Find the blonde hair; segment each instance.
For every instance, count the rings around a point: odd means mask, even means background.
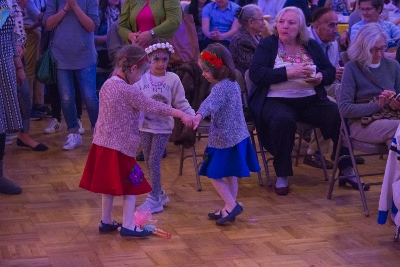
[[[369,65],[372,63],[372,55],[370,51],[375,45],[379,40],[383,39],[387,44],[387,36],[380,25],[377,23],[368,23],[360,29],[356,36],[354,41],[350,45],[347,51],[349,60],[356,63],[366,70],[368,70]]]
[[[309,37],[307,32],[307,28],[305,18],[303,13],[302,10],[297,7],[291,6],[290,7],[286,7],[279,11],[275,19],[272,30],[275,35],[279,36],[277,29],[277,24],[285,13],[289,11],[293,11],[298,14],[299,24],[299,33],[297,37],[296,38],[297,42],[303,45],[305,45],[308,43]]]
[[[114,63],[115,67],[119,67],[123,70],[121,71],[126,74],[126,71],[130,69],[133,65],[139,65],[147,60],[147,54],[143,48],[137,45],[125,45],[120,48],[116,55],[115,61]]]

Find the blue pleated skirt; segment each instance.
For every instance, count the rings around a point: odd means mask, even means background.
[[[221,149],[207,147],[204,154],[204,160],[198,174],[213,179],[218,179],[231,176],[235,176],[239,178],[248,177],[250,176],[250,172],[259,172],[260,168],[257,157],[251,142],[250,137],[248,137],[233,147]]]

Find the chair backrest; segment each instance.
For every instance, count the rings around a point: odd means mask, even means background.
[[[236,80],[239,85],[241,89],[241,91],[242,93],[246,91],[246,87],[244,79],[242,73],[237,69],[235,69],[236,79]]]
[[[248,95],[249,94],[250,94],[251,89],[254,85],[254,84],[250,79],[249,74],[249,70],[246,70],[245,73],[245,81]]]

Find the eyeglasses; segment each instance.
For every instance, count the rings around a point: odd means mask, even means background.
[[[377,48],[379,47],[374,47],[370,49],[371,54],[372,53],[376,53],[378,51],[382,52],[382,53],[386,51],[388,47],[387,45],[381,47]]]

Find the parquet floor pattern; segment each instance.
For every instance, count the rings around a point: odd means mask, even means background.
[[[168,157],[162,161],[163,186],[171,200],[163,212],[153,215],[154,223],[160,228],[173,234],[170,240],[155,236],[145,239],[121,238],[118,233],[99,235],[98,230],[101,208],[101,196],[78,188],[91,141],[91,132],[83,134],[84,146],[72,151],[61,151],[62,144],[67,134],[66,130],[50,135],[42,135],[42,129],[48,124],[48,120],[32,122],[32,135],[49,146],[48,152],[35,152],[12,145],[6,147],[5,174],[23,187],[23,194],[16,196],[0,195],[0,266],[191,266],[216,266],[220,267],[247,266],[374,266],[400,266],[400,243],[394,243],[393,238],[395,226],[390,222],[383,226],[376,223],[380,186],[374,186],[367,194],[371,217],[364,217],[358,191],[335,187],[333,200],[326,200],[328,183],[322,180],[322,171],[302,164],[294,169],[295,175],[291,181],[291,193],[287,196],[277,196],[270,187],[258,185],[256,175],[240,180],[238,200],[243,203],[244,211],[235,222],[225,226],[216,226],[215,222],[207,219],[206,213],[222,206],[222,201],[206,178],[202,178],[203,192],[197,192],[191,159],[185,161],[183,176],[178,176],[179,148],[168,143]],[[370,157],[360,170],[384,169],[385,161]],[[122,197],[116,197],[114,203],[113,218],[119,222],[122,218]],[[206,141],[202,140],[197,149],[200,154]],[[89,122],[84,117],[84,127],[89,130]],[[138,196],[138,203],[142,202],[146,196]],[[382,176],[367,180],[381,180]]]

